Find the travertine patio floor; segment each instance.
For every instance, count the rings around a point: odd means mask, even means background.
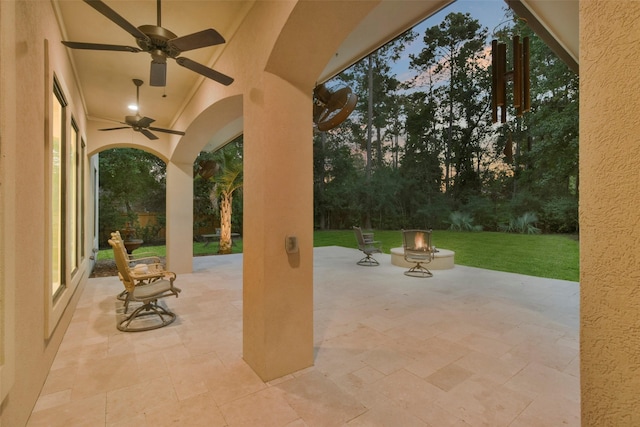
[[[115,297],[122,287],[117,277],[90,278],[30,419],[28,426],[291,426],[493,426],[580,426],[579,355],[579,284],[461,266],[435,271],[433,278],[421,279],[404,276],[402,268],[391,265],[390,255],[379,255],[380,267],[360,267],[355,264],[362,257],[359,251],[335,246],[314,249],[314,310],[315,366],[264,384],[242,359],[242,254],[194,258],[194,273],[179,275],[176,283],[184,290],[179,297],[164,301],[179,317],[168,327],[141,333],[124,333],[116,330],[116,315],[120,304]]]

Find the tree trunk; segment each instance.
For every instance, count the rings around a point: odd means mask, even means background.
[[[364,228],[371,229],[371,222],[370,209],[371,205],[370,188],[371,179],[372,157],[372,142],[373,120],[373,59],[371,53],[368,58],[368,110],[367,149],[367,153],[366,176],[368,192],[367,193],[367,204],[365,214]]]
[[[320,200],[324,200],[325,185],[326,171],[326,156],[325,152],[326,140],[326,132],[321,132],[320,137],[322,159],[320,177],[320,181],[318,187],[318,196]],[[319,217],[320,224],[319,225],[321,230],[326,230],[326,217],[327,213],[323,203],[319,210],[320,219]]]
[[[382,148],[383,145],[381,133],[381,129],[378,127],[376,127],[377,147],[376,146],[377,152],[377,165],[378,167],[382,167],[383,163],[383,159]]]
[[[368,181],[371,176],[372,150],[372,141],[373,119],[373,67],[372,54],[370,54],[368,58],[368,99],[367,122],[367,152],[366,175]]]
[[[222,193],[220,203],[220,211],[221,223],[219,247],[218,254],[232,254],[231,228],[232,202],[232,194]]]
[[[448,192],[450,187],[451,173],[451,148],[453,137],[452,138],[453,122],[453,63],[452,63],[451,67],[452,67],[450,80],[449,85],[449,91],[448,108],[449,112],[448,123],[447,140],[445,148],[445,192]],[[459,172],[456,170],[456,174]]]

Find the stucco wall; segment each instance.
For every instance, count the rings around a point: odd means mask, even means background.
[[[582,425],[587,426],[640,426],[640,254],[639,208],[640,204],[640,146],[638,138],[640,101],[640,56],[637,51],[640,40],[640,1],[580,1],[581,51],[580,56],[580,161],[581,289],[581,351]]]
[[[640,75],[640,57],[637,53],[637,44],[640,39],[640,1],[593,1],[580,1],[581,35],[581,132],[580,155],[581,181],[581,347],[582,417],[584,426],[640,426],[640,408],[638,396],[640,389],[640,279],[638,212],[640,201],[639,185],[638,118]],[[0,43],[15,39],[15,46],[3,51],[0,76],[17,74],[15,87],[0,85],[0,112],[13,111],[14,124],[8,132],[2,128],[2,155],[12,154],[12,167],[2,170],[2,184],[15,186],[2,191],[3,222],[3,243],[0,247],[2,286],[15,292],[16,340],[2,342],[2,346],[13,346],[15,381],[0,409],[0,426],[20,426],[25,424],[74,308],[73,299],[51,336],[47,338],[44,295],[46,255],[44,242],[46,210],[45,202],[46,182],[43,174],[45,122],[44,94],[49,92],[45,86],[45,39],[49,39],[50,59],[72,101],[79,99],[64,50],[60,45],[50,1],[20,1],[0,10],[16,16],[1,16]],[[281,255],[272,263],[255,263],[273,269],[272,280],[278,282],[280,272],[299,267],[283,264],[290,259],[284,252],[282,239],[265,239],[255,230],[253,240],[261,250],[253,258],[260,260],[267,241]],[[308,219],[301,219],[278,231],[297,233],[304,251],[311,247]],[[84,133],[85,122],[79,103],[71,102],[71,110]],[[311,275],[306,257],[302,263],[301,282]],[[304,198],[303,216],[310,212],[310,199]],[[310,155],[305,151],[299,158],[307,161]],[[292,200],[283,206],[295,206]],[[295,136],[283,144],[299,139]],[[307,164],[302,166],[304,171],[310,170]],[[308,303],[309,295],[301,297]]]
[[[47,120],[53,74],[57,76],[69,102],[67,109],[67,126],[73,116],[83,136],[85,119],[69,62],[60,37],[50,2],[17,1],[4,2],[0,11],[3,15],[0,38],[4,42],[14,42],[12,46],[3,46],[0,67],[2,76],[14,76],[14,80],[4,81],[0,89],[0,99],[3,124],[9,124],[2,131],[2,171],[0,183],[3,187],[2,210],[2,232],[0,286],[3,293],[12,296],[11,306],[0,305],[0,316],[8,312],[14,325],[13,336],[3,335],[2,350],[9,353],[14,362],[12,367],[15,380],[12,384],[4,384],[5,372],[0,379],[3,387],[10,386],[0,409],[0,425],[13,427],[25,425],[48,374],[49,369],[73,313],[77,299],[85,282],[90,262],[91,232],[86,232],[85,258],[74,275],[67,273],[66,287],[56,305],[48,295],[51,288],[49,273],[51,254],[48,250],[48,197],[50,185],[46,172],[51,161],[47,147],[49,124]],[[84,209],[90,219],[93,211],[90,205]]]
[[[15,283],[15,267],[5,254],[15,245],[15,234],[12,226],[15,222],[15,211],[8,208],[14,204],[16,189],[15,183],[7,179],[15,175],[16,166],[14,161],[15,155],[15,145],[6,145],[5,141],[16,139],[17,132],[16,125],[16,92],[14,82],[16,78],[16,71],[14,66],[8,66],[5,58],[12,59],[16,57],[15,40],[15,32],[11,23],[12,19],[15,14],[15,6],[13,2],[0,2],[0,58],[4,59],[0,63],[0,145],[0,232],[2,236],[0,240],[0,404],[3,402],[15,382],[15,356],[14,352],[15,334],[15,287],[6,286],[7,283]]]

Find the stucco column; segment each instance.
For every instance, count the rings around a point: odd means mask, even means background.
[[[243,358],[263,380],[268,381],[313,365],[313,259],[312,110],[312,87],[307,93],[272,74],[264,73],[261,87],[253,87],[245,98],[244,168],[243,305]],[[285,239],[288,235],[297,239],[298,251],[290,254],[285,249]]]
[[[193,268],[193,164],[187,164],[167,162],[166,191],[166,225],[167,269],[176,273],[191,273]]]
[[[640,56],[637,51],[640,38],[640,2],[627,0],[613,1],[587,1],[580,1],[580,174],[581,310],[581,392],[582,426],[639,426],[640,421],[640,254],[637,250],[640,239],[640,147],[638,134],[640,127],[640,98],[637,93],[640,86]]]

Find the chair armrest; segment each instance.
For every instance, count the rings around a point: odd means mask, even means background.
[[[163,278],[167,272],[165,271],[163,266],[159,263],[152,263],[150,264],[138,264],[138,266],[129,269],[129,273],[132,279],[141,281],[150,279]]]
[[[162,264],[156,263],[158,264],[148,264],[148,274],[153,277],[160,277],[172,281],[176,279],[177,275],[173,272],[165,270]]]
[[[151,279],[159,279],[164,277],[164,272],[151,272],[139,273],[132,271],[130,271],[130,275],[133,280],[138,281],[143,281]]]
[[[133,255],[128,255],[128,261],[131,262],[136,262],[148,260],[152,260],[155,262],[160,263],[160,257],[152,253],[143,253],[139,254]]]
[[[365,247],[368,248],[373,248],[382,251],[382,242],[380,241],[365,241]]]

